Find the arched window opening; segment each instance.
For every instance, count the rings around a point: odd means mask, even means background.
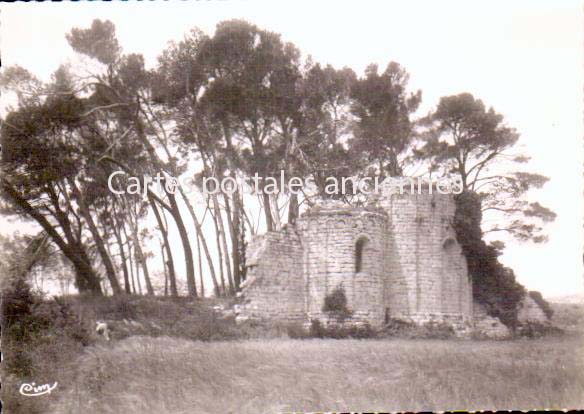
[[[365,270],[363,261],[364,251],[369,240],[365,237],[360,237],[356,243],[355,250],[355,272],[358,273],[362,272]]]

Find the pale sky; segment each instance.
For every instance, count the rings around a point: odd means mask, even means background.
[[[125,52],[142,53],[150,67],[169,40],[178,40],[191,28],[196,26],[211,35],[218,21],[235,18],[243,18],[259,26],[279,33],[316,61],[338,67],[349,66],[360,74],[369,63],[377,63],[383,69],[391,59],[398,62],[410,73],[410,88],[423,90],[423,101],[420,114],[425,113],[437,104],[441,96],[470,92],[504,115],[508,124],[519,131],[526,154],[533,157],[528,169],[549,176],[552,180],[541,190],[531,192],[531,197],[554,210],[558,215],[556,222],[547,226],[550,241],[542,245],[524,244],[508,241],[502,261],[514,269],[519,281],[529,289],[540,290],[546,297],[582,292],[583,210],[583,106],[583,9],[581,1],[554,1],[408,1],[278,1],[144,2],[21,3],[0,5],[0,45],[3,66],[19,64],[45,80],[58,66],[74,56],[63,35],[75,27],[88,27],[94,18],[109,19],[116,25],[118,38]],[[15,225],[0,223],[0,231],[11,231]]]

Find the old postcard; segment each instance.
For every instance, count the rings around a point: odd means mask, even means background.
[[[17,2],[0,6],[0,181],[1,403],[5,413],[114,413],[308,413],[584,409],[583,33],[584,7],[580,1],[290,1],[218,1],[86,2],[59,4]]]

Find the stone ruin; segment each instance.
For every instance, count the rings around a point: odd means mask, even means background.
[[[430,191],[430,187],[401,192],[393,184],[387,185],[382,184],[375,199],[367,207],[353,207],[337,202],[326,202],[312,208],[301,216],[295,225],[254,237],[248,245],[246,258],[247,274],[240,293],[241,303],[236,310],[237,320],[263,320],[309,324],[314,318],[329,324],[331,315],[323,310],[325,297],[339,287],[344,290],[351,313],[348,322],[356,324],[368,323],[376,329],[393,319],[419,324],[434,322],[450,324],[460,335],[468,335],[474,326],[473,313],[477,313],[478,324],[489,325],[485,331],[494,330],[495,336],[501,337],[508,333],[499,321],[477,310],[472,298],[472,282],[468,274],[466,259],[457,240],[452,223],[455,211],[454,195]]]

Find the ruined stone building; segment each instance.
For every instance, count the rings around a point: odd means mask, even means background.
[[[302,215],[294,226],[289,226],[280,231],[257,236],[250,243],[247,250],[247,277],[242,290],[239,317],[260,319],[307,322],[314,319],[327,320],[328,314],[323,311],[324,298],[339,286],[344,290],[353,322],[367,322],[373,326],[381,326],[392,317],[414,322],[443,321],[457,325],[472,321],[473,307],[471,280],[468,275],[466,260],[457,241],[452,224],[456,205],[451,194],[440,194],[427,188],[401,193],[393,186],[382,185],[375,200],[366,207],[353,207],[339,203],[327,203],[314,207]]]

